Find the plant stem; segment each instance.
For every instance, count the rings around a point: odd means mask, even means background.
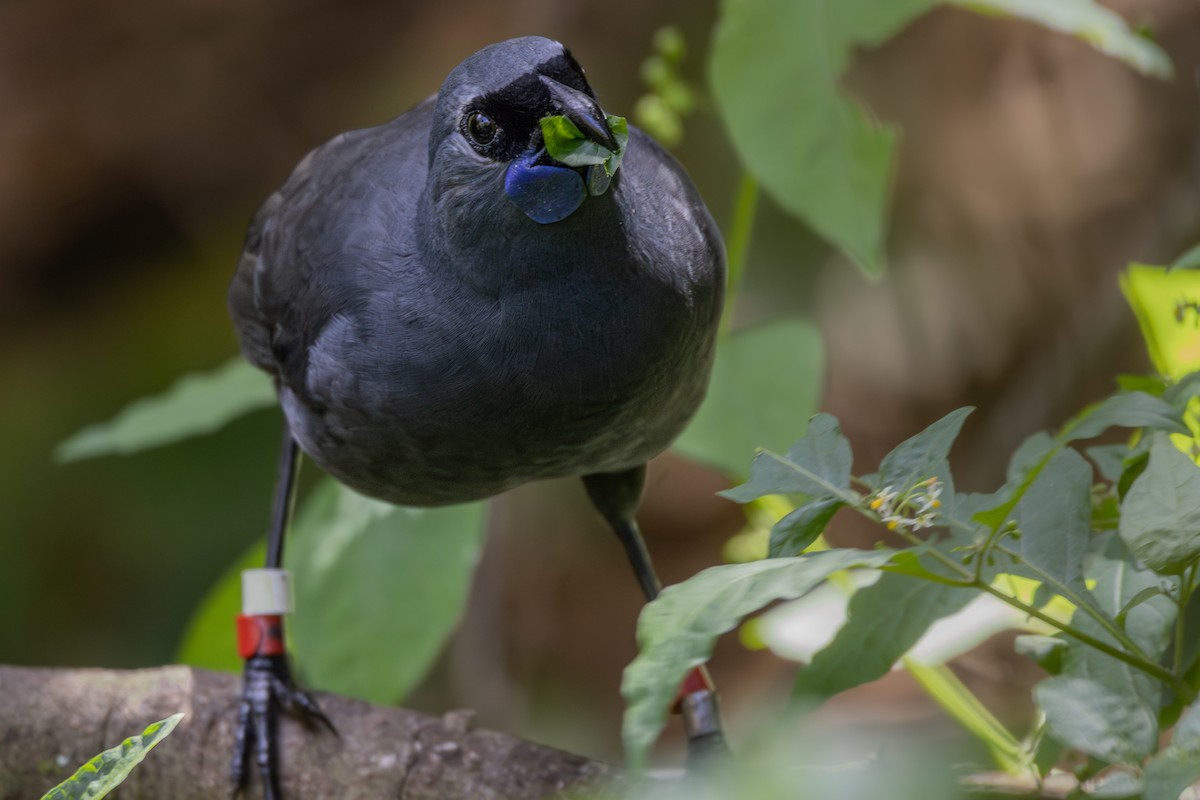
[[[1020,562],[1044,584],[1050,586],[1056,593],[1070,601],[1075,607],[1094,619],[1099,625],[1133,655],[1147,662],[1152,660],[1123,629],[1105,614],[1093,606],[1088,600],[1050,574],[1024,559],[1018,554],[999,544],[995,544],[994,549]]]
[[[1182,675],[1186,667],[1184,662],[1186,610],[1194,587],[1197,569],[1197,565],[1193,564],[1190,568],[1185,569],[1180,576],[1180,591],[1178,601],[1178,609],[1175,622],[1173,672],[1178,675]]]
[[[1190,703],[1196,698],[1196,692],[1174,673],[1158,664],[1128,653],[1059,621],[1031,606],[987,584],[980,584],[976,587],[1013,607],[1059,630],[1063,633],[1079,641],[1154,677],[1160,681],[1172,687],[1185,702]]]
[[[740,290],[744,275],[746,261],[753,229],[758,197],[758,183],[747,171],[741,178],[735,202],[734,211],[727,239],[727,286],[725,304],[720,329],[724,333],[730,330],[736,298]]]
[[[1173,672],[1150,660],[1132,640],[1118,628],[1114,636],[1129,652],[1113,646],[1054,618],[1008,594],[994,587],[956,561],[937,550],[931,550],[927,553],[968,580],[962,582],[963,588],[974,588],[992,595],[1003,602],[1085,644],[1152,676],[1171,687],[1182,698],[1189,703],[1196,699],[1197,691],[1179,677],[1179,668]],[[900,531],[900,535],[912,544],[923,544],[921,540],[910,532]],[[1097,619],[1111,635],[1115,633],[1107,627],[1113,622],[1101,614]],[[1098,612],[1085,604],[1075,603],[1076,607],[1095,617]],[[860,513],[873,517],[866,509],[859,508]],[[1008,555],[1016,556],[1005,548],[999,548]],[[1057,587],[1059,583],[1051,577],[1049,582]]]

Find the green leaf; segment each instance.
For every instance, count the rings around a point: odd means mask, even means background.
[[[1092,468],[1085,459],[1072,449],[1059,451],[1040,472],[1015,508],[1021,536],[1014,544],[1023,561],[1013,569],[1018,573],[1037,580],[1043,580],[1043,574],[1055,578],[1066,586],[1087,592],[1082,580],[1084,556],[1090,539]]]
[[[1136,800],[1141,797],[1143,786],[1140,776],[1129,770],[1113,770],[1093,781],[1083,797],[1099,800]]]
[[[1010,518],[1016,506],[1043,469],[1061,448],[1071,441],[1095,437],[1114,426],[1131,427],[1154,426],[1177,431],[1187,431],[1169,403],[1141,392],[1124,392],[1110,397],[1083,410],[1063,426],[1057,437],[1051,438],[1043,433],[1037,433],[1025,440],[1011,459],[1007,477],[1007,484],[998,494],[1004,501],[975,515],[974,519],[995,531]]]
[[[1132,552],[1148,566],[1160,573],[1177,574],[1200,556],[1200,468],[1173,445],[1166,434],[1154,434],[1147,468],[1133,483],[1124,499],[1119,529],[1120,534]]]
[[[1172,745],[1179,748],[1192,751],[1200,751],[1200,701],[1189,706],[1182,715],[1173,734]]]
[[[238,357],[209,372],[184,375],[163,393],[134,401],[110,421],[92,425],[78,432],[56,448],[55,455],[61,461],[72,461],[104,455],[133,453],[217,430],[235,419],[252,411],[272,406],[276,403],[274,390],[267,375]]]
[[[1014,643],[1014,648],[1017,653],[1031,659],[1052,675],[1061,673],[1063,656],[1067,643],[1064,639],[1052,636],[1028,634],[1016,636]]]
[[[1200,751],[1185,749],[1172,745],[1150,758],[1146,765],[1143,778],[1145,800],[1178,800],[1184,791],[1200,778]]]
[[[1162,398],[1178,409],[1183,409],[1192,397],[1200,396],[1200,369],[1186,373],[1177,379],[1170,381],[1166,381],[1165,387],[1161,394]]]
[[[724,0],[713,43],[709,74],[715,100],[742,163],[783,208],[796,215],[849,256],[868,276],[878,276],[883,269],[887,203],[897,134],[893,128],[879,124],[857,104],[844,98],[839,85],[855,49],[881,44],[934,4],[933,0],[807,0]],[[990,0],[961,3],[975,9],[1023,16],[1077,37],[1151,75],[1170,75],[1170,62],[1160,48],[1131,32],[1119,16],[1089,0]]]
[[[1131,450],[1126,444],[1110,444],[1108,445],[1098,445],[1086,448],[1084,452],[1095,465],[1099,473],[1103,479],[1115,484],[1119,480],[1124,468],[1124,462]]]
[[[1200,268],[1200,242],[1189,249],[1172,263],[1171,269],[1196,269]]]
[[[926,566],[921,560],[922,553],[918,547],[897,552],[891,563],[882,568],[886,571],[939,583],[949,586],[960,586],[961,578],[947,571],[939,572],[934,569],[944,569],[941,564],[933,564],[934,570]]]
[[[460,618],[482,542],[482,503],[421,510],[393,506],[358,495],[329,479],[318,486],[298,513],[287,551],[287,564],[295,573],[296,611],[292,621],[299,667],[315,686],[380,703],[392,703],[402,698],[426,672]]]
[[[894,553],[889,550],[862,551],[837,548],[790,559],[774,559],[709,568],[678,585],[668,587],[642,611],[638,625],[639,654],[625,670],[621,691],[627,702],[623,731],[628,763],[635,772],[644,766],[646,754],[665,724],[669,707],[686,672],[706,661],[718,636],[732,629],[745,616],[779,599],[794,599],[806,593],[834,572],[857,567],[877,568],[887,563]]]
[[[1019,445],[1010,458],[1006,470],[1006,482],[1010,484],[1019,484],[1029,478],[1031,473],[1040,471],[1053,455],[1057,447],[1056,443],[1052,437],[1043,431],[1039,431],[1030,435]]]
[[[610,176],[615,174],[621,163],[629,137],[627,122],[623,117],[612,115],[606,116],[606,124],[620,148],[614,153],[603,145],[588,139],[570,119],[561,115],[543,117],[539,122],[547,152],[557,161],[568,166],[577,167],[604,164],[606,174]]]
[[[841,431],[839,421],[830,414],[818,414],[810,420],[806,435],[797,441],[788,452],[787,456],[781,456],[769,451],[763,451],[756,455],[751,465],[751,476],[747,483],[719,493],[737,502],[749,502],[765,495],[780,494],[800,494],[815,498],[835,497],[850,502],[856,499],[850,492],[849,485],[852,456],[849,443]]]
[[[71,777],[45,794],[41,800],[97,800],[107,795],[124,781],[135,767],[142,762],[150,750],[170,734],[184,717],[184,713],[177,713],[146,728],[141,734],[127,738],[120,745],[104,751],[88,761]]]
[[[1118,480],[1117,487],[1119,499],[1123,502],[1133,484],[1145,470],[1149,460],[1149,443],[1152,439],[1148,437],[1142,439],[1138,447],[1131,449],[1130,455],[1125,459],[1124,468]]]
[[[963,423],[973,409],[968,407],[955,410],[903,442],[885,456],[880,465],[880,483],[885,486],[890,485],[901,492],[920,481],[938,474],[947,458],[949,451],[960,431]]]
[[[823,499],[803,504],[786,515],[773,526],[770,535],[768,556],[772,558],[798,556],[818,538],[837,511],[845,505],[841,500]]]
[[[1017,505],[1037,476],[1061,446],[1045,432],[1037,432],[1025,439],[1011,457],[1006,474],[1006,484],[990,497],[972,496],[976,501],[970,504],[973,508],[983,506],[969,518],[995,531],[1011,519]]]
[[[1126,374],[1117,374],[1116,380],[1118,387],[1125,391],[1140,391],[1161,398],[1169,385],[1168,381],[1159,375]]]
[[[934,622],[959,610],[978,595],[973,591],[914,579],[905,575],[886,572],[875,584],[858,589],[850,600],[847,619],[830,644],[816,654],[808,666],[801,669],[792,692],[798,696],[814,696],[823,700],[843,691],[883,677],[892,667],[924,634]]]
[[[1093,535],[1091,551],[1085,563],[1084,578],[1091,586],[1089,596],[1097,609],[1112,619],[1125,612],[1123,628],[1128,636],[1153,660],[1160,659],[1171,640],[1176,607],[1170,598],[1161,595],[1133,604],[1147,589],[1157,588],[1162,578],[1138,564],[1114,531]],[[1160,706],[1164,688],[1158,680],[1100,651],[1074,640],[1067,639],[1062,659],[1062,674],[1092,680],[1119,694],[1135,699],[1148,708],[1156,709]],[[1081,632],[1117,647],[1120,643],[1091,615],[1076,613],[1071,625]]]
[[[1147,427],[1185,434],[1189,432],[1170,403],[1160,398],[1139,391],[1118,393],[1086,408],[1064,426],[1058,438],[1062,443],[1097,437],[1110,427],[1140,428]]]
[[[1044,712],[1049,731],[1054,738],[1065,745],[1108,763],[1136,763],[1155,750],[1157,742],[1157,724],[1153,711],[1135,698],[1117,693],[1094,681],[1075,677],[1059,676],[1042,681],[1034,688],[1035,699]]]
[[[1117,59],[1139,72],[1157,78],[1168,79],[1174,74],[1170,57],[1152,41],[1132,30],[1121,16],[1091,0],[961,0],[953,0],[960,6],[986,14],[998,14],[1025,18],[1053,30],[1079,38],[1105,54]]]
[[[675,449],[687,456],[717,467],[730,475],[744,475],[749,462],[758,446],[781,452],[794,437],[800,421],[809,418],[817,409],[824,365],[822,338],[817,328],[807,321],[789,318],[741,329],[721,338],[718,343],[716,360],[708,393],[695,418],[674,445]]]
[[[709,73],[715,99],[741,162],[783,208],[799,217],[844,252],[871,277],[881,274],[884,264],[885,220],[896,135],[894,129],[877,124],[859,105],[844,98],[838,86],[855,47],[880,44],[933,5],[933,0],[809,0],[724,0],[715,33]]]
[[[265,562],[266,540],[261,540],[245,552],[218,578],[194,611],[180,641],[175,658],[176,662],[207,669],[240,673],[244,662],[237,651],[234,620],[241,611],[241,575],[243,570],[262,567]]]

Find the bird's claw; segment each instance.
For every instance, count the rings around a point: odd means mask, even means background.
[[[262,781],[265,800],[280,800],[277,761],[278,714],[281,710],[301,722],[306,728],[315,729],[319,723],[337,736],[336,728],[310,695],[296,686],[293,680],[286,655],[259,655],[247,659],[244,668],[243,696],[239,705],[232,765],[233,796],[240,796],[248,782],[251,750]]]

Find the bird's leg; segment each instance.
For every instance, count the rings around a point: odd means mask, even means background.
[[[618,473],[600,473],[584,476],[583,481],[590,499],[611,527],[623,546],[631,566],[647,601],[655,600],[662,588],[635,520],[635,514],[641,495],[645,477],[645,465],[631,470]],[[716,690],[704,666],[692,670],[681,685],[673,710],[682,715],[688,743],[688,766],[698,766],[716,756],[729,753],[722,726]]]
[[[285,425],[276,486],[265,568],[243,571],[243,612],[237,619],[239,653],[245,662],[242,700],[239,705],[232,764],[233,794],[238,795],[247,785],[251,752],[260,773],[265,800],[279,800],[277,722],[280,708],[311,728],[319,721],[336,734],[332,724],[309,695],[295,686],[284,641],[283,617],[292,610],[290,574],[282,568],[283,543],[293,500],[299,450]]]

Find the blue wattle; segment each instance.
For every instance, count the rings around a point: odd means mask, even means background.
[[[536,223],[547,224],[560,221],[571,215],[582,203],[587,195],[587,187],[583,178],[572,168],[548,165],[538,165],[534,163],[542,152],[525,153],[511,162],[506,172],[505,191],[511,201]]]

